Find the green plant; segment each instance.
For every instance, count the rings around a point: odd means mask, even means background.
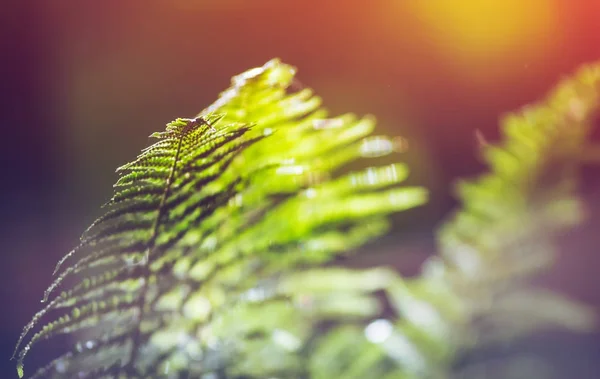
[[[322,265],[388,231],[387,215],[423,204],[428,196],[423,188],[399,186],[409,172],[404,164],[377,166],[347,173],[348,163],[395,153],[396,139],[372,135],[374,120],[349,114],[330,118],[311,91],[288,92],[296,70],[275,60],[233,78],[231,87],[196,118],[175,120],[162,132],[151,135],[160,140],[143,151],[136,160],[119,168],[120,177],[104,214],[85,231],[78,246],[58,262],[55,279],[44,295],[45,307],[26,325],[15,350],[19,375],[23,377],[23,360],[35,343],[63,333],[72,338],[73,348],[37,371],[33,378],[116,378],[177,377],[411,378],[452,376],[452,361],[461,352],[511,335],[520,336],[541,324],[534,317],[552,315],[543,321],[586,330],[591,324],[585,309],[551,293],[528,289],[523,281],[551,259],[552,236],[580,221],[580,199],[576,196],[577,170],[590,122],[599,104],[600,67],[590,66],[561,86],[547,101],[506,119],[504,144],[483,149],[492,171],[476,181],[465,182],[458,188],[465,207],[439,231],[440,255],[428,261],[420,278],[404,279],[388,268],[359,270]],[[564,312],[529,312],[532,298],[537,308],[560,306]]]

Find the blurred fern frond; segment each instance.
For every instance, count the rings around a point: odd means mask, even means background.
[[[84,234],[79,245],[59,262],[54,280],[45,295],[46,305],[25,328],[17,345],[18,371],[23,376],[23,361],[34,344],[63,333],[73,338],[73,348],[38,370],[34,378],[138,378],[450,378],[456,374],[454,364],[458,356],[482,345],[519,337],[547,324],[585,331],[592,323],[584,308],[553,293],[531,287],[526,281],[551,262],[556,236],[581,221],[583,204],[577,194],[578,168],[587,150],[586,139],[600,104],[600,66],[589,66],[562,84],[546,100],[507,117],[502,126],[504,138],[500,144],[483,146],[490,173],[458,185],[463,208],[439,230],[439,255],[427,261],[420,277],[405,279],[386,267],[361,271],[321,265],[388,231],[387,215],[425,203],[427,193],[421,188],[398,186],[408,175],[404,164],[371,167],[348,173],[347,164],[357,159],[377,157],[395,152],[394,138],[371,136],[375,123],[369,118],[358,119],[351,114],[330,118],[310,90],[289,91],[296,70],[276,60],[233,78],[231,87],[195,118],[174,120],[136,160],[118,169],[120,179],[103,215]]]
[[[541,330],[558,327],[579,331],[589,331],[595,324],[593,311],[554,292],[536,287],[530,280],[552,264],[558,251],[558,239],[585,219],[586,206],[579,192],[581,168],[598,148],[589,142],[600,115],[600,63],[582,67],[573,77],[563,80],[545,99],[506,116],[501,123],[502,141],[496,144],[485,143],[480,150],[490,170],[476,179],[459,181],[456,189],[463,206],[440,227],[437,234],[439,254],[426,262],[421,276],[416,281],[444,283],[463,310],[463,326],[455,325],[454,329],[470,337],[455,339],[460,342],[453,348],[456,354],[484,346],[502,344]]]

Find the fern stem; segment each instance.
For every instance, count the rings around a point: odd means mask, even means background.
[[[194,127],[202,124],[210,126],[212,131],[214,129],[207,121],[200,117],[199,118],[187,120],[188,122],[181,132],[173,162],[166,183],[158,208],[158,214],[154,221],[152,228],[152,233],[148,241],[143,262],[143,284],[140,290],[140,295],[138,299],[139,314],[134,329],[134,333],[132,337],[132,344],[129,358],[127,363],[123,368],[126,373],[130,374],[135,371],[134,366],[141,343],[141,324],[145,315],[146,296],[148,291],[148,284],[150,277],[150,258],[152,250],[154,249],[161,221],[164,216],[166,209],[165,205],[170,194],[171,187],[174,179],[179,159],[184,138],[189,132]]]

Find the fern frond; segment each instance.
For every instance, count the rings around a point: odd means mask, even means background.
[[[589,148],[587,141],[599,113],[600,105],[600,65],[591,65],[583,68],[572,78],[561,83],[544,102],[526,107],[520,112],[506,116],[502,126],[504,141],[499,145],[488,145],[482,149],[484,158],[490,167],[490,172],[475,180],[460,182],[457,189],[464,206],[439,232],[439,243],[441,255],[448,266],[474,283],[492,285],[495,280],[500,288],[510,280],[538,271],[549,263],[553,255],[553,238],[582,220],[584,207],[577,191],[579,169]]]
[[[47,304],[23,330],[16,348],[19,376],[23,376],[23,360],[34,345],[62,333],[72,337],[74,348],[39,370],[33,377],[135,378],[241,374],[239,356],[248,346],[277,349],[293,340],[295,330],[304,325],[304,336],[314,335],[323,314],[295,325],[293,331],[281,329],[276,332],[276,345],[239,333],[233,326],[251,321],[251,315],[243,313],[257,307],[260,316],[279,311],[268,329],[283,322],[285,312],[297,320],[302,314],[293,300],[295,295],[282,289],[292,273],[327,261],[338,254],[346,252],[387,231],[386,215],[422,204],[427,199],[423,188],[398,187],[408,174],[405,165],[397,164],[339,175],[345,165],[358,158],[383,156],[394,151],[394,142],[386,137],[369,137],[375,125],[371,118],[358,119],[351,114],[330,118],[309,89],[294,94],[287,91],[296,70],[275,60],[232,79],[232,87],[195,119],[178,119],[168,124],[165,131],[151,135],[160,140],[144,150],[135,160],[116,169],[119,176],[112,199],[104,206],[105,213],[84,232],[78,245],[57,264],[54,280],[43,297]],[[354,300],[360,317],[373,314],[360,309],[375,298],[348,292],[348,302],[342,302],[337,312],[348,313]],[[285,361],[300,369],[300,356]],[[260,374],[273,372],[267,366]]]
[[[588,141],[600,113],[600,64],[582,67],[572,78],[566,79],[551,92],[546,99],[507,116],[500,125],[503,136],[501,143],[484,145],[481,152],[491,171],[475,179],[458,182],[457,188],[462,207],[438,232],[439,255],[426,262],[422,276],[414,281],[424,284],[442,283],[456,301],[455,307],[462,310],[462,317],[447,326],[451,330],[466,334],[470,338],[457,338],[453,349],[459,354],[474,347],[502,342],[550,327],[561,327],[579,331],[589,330],[595,323],[592,311],[581,305],[549,291],[534,288],[529,282],[532,277],[551,264],[556,253],[557,238],[582,221],[585,215],[585,206],[578,190],[580,167],[586,163],[587,152],[593,148]]]

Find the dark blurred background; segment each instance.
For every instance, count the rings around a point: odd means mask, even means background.
[[[377,115],[379,132],[407,137],[411,146],[405,157],[414,172],[410,182],[428,186],[433,196],[429,206],[399,216],[393,236],[385,238],[373,255],[361,259],[368,264],[389,262],[407,273],[414,273],[419,263],[433,251],[433,230],[456,204],[450,194],[453,179],[476,174],[483,168],[476,154],[476,130],[492,141],[498,137],[498,119],[505,113],[542,97],[556,82],[583,63],[600,59],[600,2],[591,0],[534,0],[326,1],[238,0],[106,1],[7,1],[0,11],[1,82],[0,123],[1,127],[0,246],[0,377],[15,378],[14,362],[8,361],[21,328],[40,307],[39,299],[50,280],[55,262],[73,246],[82,230],[99,214],[99,206],[110,197],[115,167],[133,158],[148,142],[146,136],[174,118],[194,116],[228,86],[231,76],[276,57],[299,68],[299,82],[315,89],[334,114],[347,111]],[[565,252],[552,272],[544,276],[544,283],[600,309],[597,245],[600,241],[593,218],[587,225],[565,238]],[[600,334],[577,336],[560,334],[529,339],[512,349],[550,357],[563,377],[600,378]],[[583,189],[592,197],[600,187],[592,172]]]

